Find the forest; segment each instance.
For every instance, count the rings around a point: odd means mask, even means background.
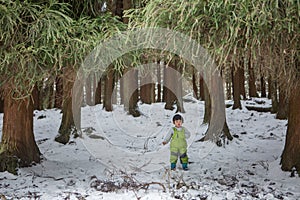
[[[187,93],[185,82],[191,85],[194,99],[205,102],[205,111],[203,123],[209,125],[206,133],[199,141],[211,141],[222,147],[223,138],[230,141],[234,139],[224,108],[242,109],[241,101],[253,98],[267,98],[271,100],[271,107],[264,108],[248,105],[247,109],[275,114],[277,119],[284,119],[288,121],[284,145],[280,160],[281,170],[300,174],[300,48],[300,2],[296,0],[274,1],[257,0],[225,1],[218,0],[206,1],[192,0],[188,1],[174,0],[91,0],[83,1],[61,0],[30,0],[22,1],[0,0],[0,111],[3,115],[2,136],[0,146],[0,172],[6,171],[17,175],[18,169],[42,162],[42,155],[35,139],[33,119],[35,110],[46,110],[55,108],[61,110],[62,116],[59,129],[53,142],[67,145],[71,139],[82,136],[81,117],[81,107],[100,105],[107,112],[114,112],[114,105],[123,105],[125,111],[136,119],[142,116],[139,107],[142,104],[164,103],[164,109],[185,114],[184,97]],[[225,104],[225,100],[232,100],[232,104]]]

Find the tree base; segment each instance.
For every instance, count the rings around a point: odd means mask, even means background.
[[[9,154],[5,152],[2,152],[0,155],[0,172],[8,171],[10,173],[17,175],[18,168],[20,165],[20,160],[15,156]]]

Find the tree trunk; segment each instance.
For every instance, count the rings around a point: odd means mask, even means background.
[[[205,101],[205,95],[204,88],[205,86],[202,72],[200,72],[199,76],[200,74],[199,83],[199,99],[203,101],[204,99]]]
[[[63,71],[63,93],[64,99],[63,97],[62,115],[62,119],[61,124],[59,129],[59,133],[54,140],[60,143],[65,144],[69,142],[70,136],[73,132],[75,135],[76,131],[75,124],[73,116],[72,97],[72,90],[75,79],[76,74],[73,68],[71,67],[66,67]],[[75,117],[81,117],[79,116],[75,115],[77,116]]]
[[[38,85],[39,84],[35,84],[35,85],[32,92],[32,96],[34,108],[36,110],[41,110],[42,106],[41,107],[40,95],[40,91]]]
[[[296,171],[297,169],[298,174],[300,174],[300,111],[300,100],[299,102],[300,96],[300,82],[298,78],[298,84],[295,88],[291,89],[291,94],[289,98],[289,103],[288,124],[287,133],[286,138],[285,145],[281,158],[281,167],[283,171],[292,171],[295,166]]]
[[[174,93],[176,91],[175,89],[177,86],[177,82],[174,81],[174,69],[170,66],[164,66],[163,89],[163,100],[165,103],[165,109],[170,110],[174,110],[174,104],[176,100],[176,97]]]
[[[203,124],[208,124],[210,120],[211,116],[211,101],[210,96],[206,83],[204,83],[203,86],[204,94],[205,108],[204,113]]]
[[[238,70],[239,84],[240,96],[242,96],[245,101],[246,98],[245,82],[245,74],[244,67],[243,63],[244,65],[243,61],[241,61],[241,65],[240,66],[237,70]]]
[[[199,99],[197,82],[196,79],[197,81],[197,73],[196,75],[197,71],[193,68],[192,73],[193,73],[192,75],[192,79],[193,93],[193,97],[197,99]]]
[[[145,65],[143,71],[141,72],[140,79],[140,97],[142,102],[148,104],[155,102],[155,85],[153,79],[152,81],[152,76],[154,76],[153,70],[152,67],[154,66],[149,66]]]
[[[276,115],[276,119],[287,119],[288,113],[288,101],[284,91],[283,90],[281,86],[279,86],[279,96],[278,111]]]
[[[267,97],[266,92],[266,84],[264,78],[264,76],[261,76],[260,80],[261,86],[261,97],[263,98]]]
[[[92,98],[92,81],[93,79],[91,74],[89,74],[87,80],[86,78],[85,86],[86,100],[86,104],[90,106],[93,105]]]
[[[272,82],[271,80],[270,87],[272,91],[271,96],[272,104],[271,113],[277,113],[278,109],[278,97],[277,86],[277,82],[273,80]]]
[[[63,81],[62,77],[58,75],[55,80],[56,84],[54,85],[56,86],[55,89],[55,100],[54,107],[60,109],[62,108],[63,102]]]
[[[138,89],[138,71],[135,69],[129,69],[127,68],[124,72],[123,79],[122,77],[123,81],[124,85],[123,84],[124,96],[124,107],[126,111],[133,116],[136,117],[140,116],[140,112],[139,112],[137,104],[139,96]]]
[[[0,148],[0,171],[7,171],[15,174],[17,173],[16,168],[19,167],[25,167],[29,166],[33,163],[40,163],[40,152],[35,140],[33,132],[33,103],[31,97],[21,99],[13,98],[9,92],[4,96],[4,114],[3,119],[2,138]],[[6,87],[5,90],[10,90],[10,87]]]
[[[4,111],[4,101],[1,96],[0,94],[0,113],[3,113]]]
[[[183,68],[178,63],[178,61],[175,57],[174,61],[175,67],[177,71],[176,72],[176,76],[175,82],[177,82],[177,87],[175,87],[175,93],[177,101],[176,102],[177,108],[176,113],[178,112],[185,113],[183,102],[183,89],[182,80]]]
[[[272,79],[270,75],[268,78],[268,93],[267,97],[268,99],[272,99],[273,91],[272,83]]]
[[[248,68],[249,78],[248,82],[249,86],[249,97],[258,97],[257,90],[256,91],[256,86],[255,82],[256,82],[255,76],[254,69],[252,65],[251,61],[249,58],[248,64]]]
[[[161,84],[162,86],[161,79],[161,68],[160,61],[158,61],[157,64],[157,102],[161,102],[162,101],[161,92]]]
[[[101,92],[102,86],[102,79],[98,80],[98,81],[95,93],[95,98],[94,102],[95,100],[95,105],[100,104],[101,104],[101,96],[102,90]]]
[[[107,72],[107,73],[105,77],[104,97],[103,107],[104,107],[106,111],[111,112],[113,110],[112,101],[112,95],[114,87],[114,71],[112,67],[110,67]]]
[[[234,69],[234,67],[232,67],[233,86],[233,98],[234,102],[232,110],[233,109],[242,109],[241,103],[240,100],[240,93],[241,95],[240,88],[240,74],[238,69]]]

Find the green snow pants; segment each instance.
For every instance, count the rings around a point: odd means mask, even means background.
[[[171,163],[177,163],[178,157],[180,158],[180,159],[181,164],[187,164],[188,162],[187,149],[185,148],[181,148],[171,147],[170,150],[171,151],[170,160]]]

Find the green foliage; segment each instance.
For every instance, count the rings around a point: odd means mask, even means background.
[[[66,3],[60,3],[56,0],[46,1],[22,1],[0,0],[0,23],[1,27],[0,32],[0,83],[3,84],[10,82],[11,91],[14,96],[18,98],[29,95],[35,84],[49,78],[54,75],[61,72],[62,67],[70,67],[79,68],[81,63],[84,58],[99,41],[110,37],[116,32],[126,28],[124,25],[109,13],[103,12],[95,17],[87,16],[87,7],[80,11],[78,6],[73,7]],[[77,14],[82,17],[70,18]],[[86,3],[92,3],[91,1]]]
[[[232,0],[217,0],[207,1],[191,0],[187,1],[175,0],[154,0],[147,3],[145,7],[129,10],[125,15],[130,18],[129,28],[157,27],[164,27],[184,33],[200,43],[204,48],[208,49],[211,54],[218,62],[220,66],[230,65],[231,62],[236,62],[244,58],[248,58],[255,62],[261,56],[265,61],[267,69],[270,64],[272,67],[283,66],[281,62],[289,57],[289,63],[294,62],[296,53],[300,49],[299,45],[300,23],[300,5],[299,0],[275,1],[271,1],[259,0],[255,1],[249,0],[242,0],[238,1]]]

